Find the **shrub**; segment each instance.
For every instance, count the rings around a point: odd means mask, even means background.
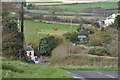
[[[90,37],[90,42],[89,40],[90,45],[95,46],[101,46],[105,44],[107,44],[111,42],[111,39],[110,34],[109,36],[106,32],[102,31],[99,31],[95,33]]]
[[[52,50],[58,46],[60,42],[60,39],[54,36],[49,36],[45,37],[40,40],[39,47],[40,54],[43,56],[51,56]]]
[[[62,35],[68,40],[73,43],[76,43],[77,41],[77,36],[80,34],[77,32],[68,32]]]
[[[109,53],[108,53],[106,49],[102,48],[98,47],[100,48],[94,48],[89,51],[88,54],[96,55],[101,56],[107,56],[111,54]]]
[[[56,47],[52,52],[52,61],[61,60],[70,55],[71,54],[77,54],[81,52],[83,49],[84,51],[83,47],[79,46],[75,46],[71,43],[64,43],[66,44],[62,44]]]

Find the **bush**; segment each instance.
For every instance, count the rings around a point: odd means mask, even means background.
[[[93,46],[101,46],[105,44],[107,44],[111,42],[111,39],[110,34],[109,36],[106,32],[102,31],[97,31],[99,32],[94,33],[90,38],[89,44]]]
[[[77,38],[77,36],[80,34],[77,32],[68,32],[62,35],[68,40],[73,43],[76,43],[78,41]]]
[[[60,39],[54,36],[49,36],[45,37],[40,40],[39,47],[40,54],[43,56],[51,56],[52,50],[58,46],[60,42]]]
[[[107,56],[111,54],[109,53],[108,53],[106,49],[102,48],[98,47],[100,48],[94,48],[89,51],[88,54],[96,55],[101,56]]]

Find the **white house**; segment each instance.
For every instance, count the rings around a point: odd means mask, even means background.
[[[32,60],[34,60],[36,64],[39,63],[39,62],[37,58],[38,57],[34,55],[34,49],[30,46],[24,46],[25,51],[27,52],[27,56],[30,56]]]
[[[120,14],[119,13],[115,13],[111,15],[104,19],[101,19],[98,21],[101,27],[106,27],[111,24],[114,23],[116,16]]]

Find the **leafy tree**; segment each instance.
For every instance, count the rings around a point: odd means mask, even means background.
[[[109,35],[104,31],[99,31],[95,33],[90,37],[90,39],[89,43],[93,46],[102,46],[103,44],[107,44],[111,42],[111,38],[110,35]]]
[[[57,38],[53,36],[48,36],[46,37],[41,39],[39,45],[39,49],[41,56],[51,56],[53,54],[51,54],[53,49],[57,47],[57,46],[60,42],[61,41]]]
[[[9,57],[17,58],[22,55],[24,54],[22,54],[23,52],[21,51],[25,51],[23,49],[23,45],[21,41],[22,34],[18,30],[17,22],[9,16],[9,11],[10,13],[13,9],[14,11],[14,6],[10,3],[3,3],[4,5],[3,4],[2,14],[5,14],[1,16],[3,17],[2,21],[2,48],[3,56],[7,57],[11,58]]]
[[[115,19],[114,26],[117,30],[118,29],[120,28],[120,15],[118,15]]]
[[[66,39],[73,43],[76,43],[78,41],[77,37],[79,34],[80,33],[76,32],[72,31],[74,32],[68,32],[62,35],[66,38]]]

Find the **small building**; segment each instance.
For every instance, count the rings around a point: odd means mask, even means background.
[[[34,61],[36,64],[39,63],[38,58],[37,60],[37,56],[34,55],[34,49],[30,46],[24,46],[24,50],[27,52],[27,56],[30,56],[33,61],[34,59]]]
[[[80,43],[84,43],[88,42],[89,39],[88,38],[86,35],[80,35],[77,37],[80,42]]]
[[[98,20],[98,22],[101,28],[102,27],[106,27],[112,24],[113,23],[114,23],[116,16],[120,14],[119,13],[115,13],[111,15],[104,19],[102,19]]]

